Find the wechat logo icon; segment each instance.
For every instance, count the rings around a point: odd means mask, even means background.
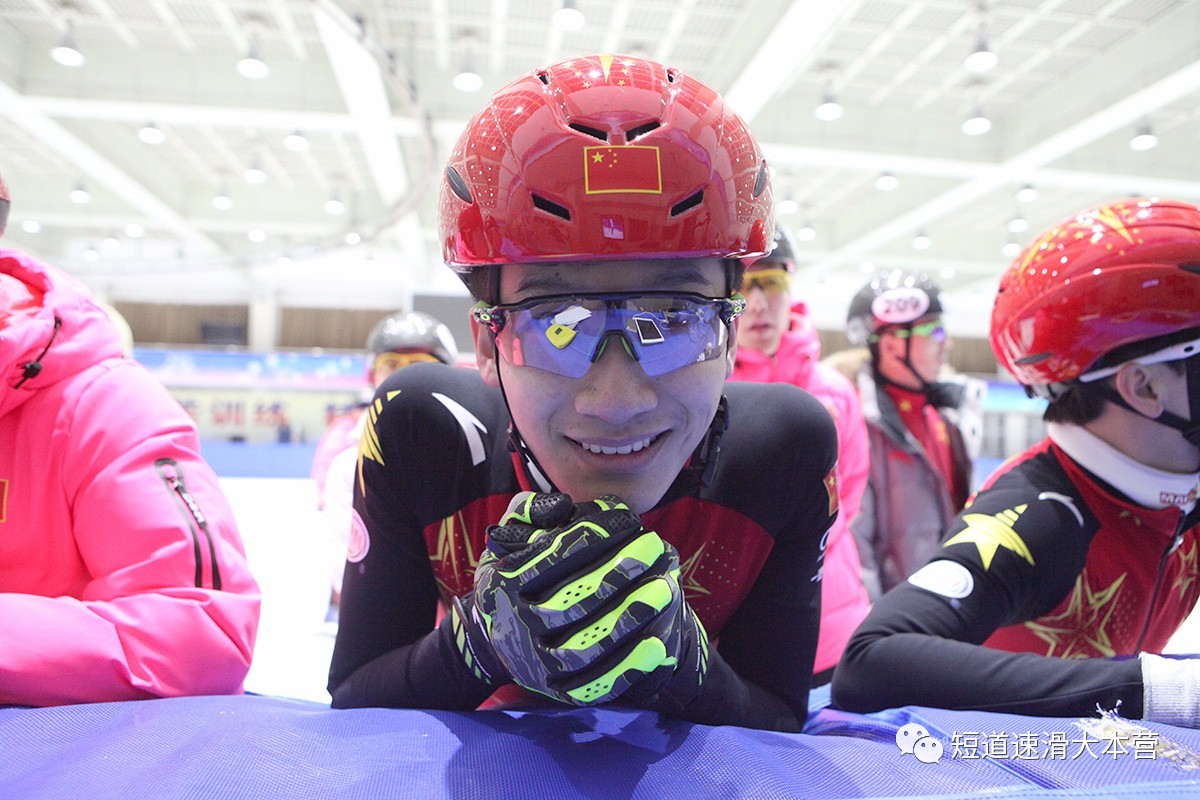
[[[928,764],[940,762],[943,755],[943,746],[942,742],[931,736],[925,727],[917,723],[908,723],[898,729],[896,735],[896,743],[902,755],[913,754],[920,762]]]

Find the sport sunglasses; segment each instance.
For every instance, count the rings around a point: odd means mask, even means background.
[[[785,269],[760,269],[746,272],[744,278],[745,293],[757,287],[769,296],[787,293],[790,285],[790,275]]]
[[[746,300],[740,293],[728,298],[712,298],[690,293],[651,292],[584,295],[560,295],[539,297],[518,304],[489,306],[481,302],[472,311],[475,320],[493,331],[500,356],[508,363],[518,366],[529,366],[569,378],[582,378],[613,340],[652,377],[695,364],[724,356],[730,324],[745,308]]]
[[[912,336],[929,338],[936,343],[942,343],[946,338],[946,330],[941,320],[934,320],[922,324],[897,328],[890,331],[895,337],[903,339]]]

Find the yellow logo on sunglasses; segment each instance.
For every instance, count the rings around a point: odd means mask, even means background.
[[[545,334],[548,341],[556,348],[560,350],[568,346],[576,335],[576,331],[572,328],[562,324],[556,324],[551,326],[547,329]]]

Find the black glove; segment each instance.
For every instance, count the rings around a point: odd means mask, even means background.
[[[707,640],[679,591],[677,552],[654,532],[643,529],[640,518],[616,497],[604,497],[576,507],[564,524],[565,495],[535,495],[516,498],[502,524],[489,530],[489,547],[476,572],[474,602],[486,624],[495,653],[517,684],[564,702],[585,706],[614,699],[636,684],[641,699],[654,698],[667,685],[684,655],[698,687],[706,660],[697,655]]]

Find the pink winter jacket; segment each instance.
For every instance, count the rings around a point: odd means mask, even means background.
[[[259,619],[260,595],[248,567],[233,514],[210,467],[201,459],[195,424],[159,383],[137,363],[123,357],[116,330],[85,289],[66,274],[14,251],[0,249],[0,293],[24,283],[36,302],[6,320],[0,307],[0,596],[0,703],[38,706],[184,695],[240,693],[249,667]]]
[[[869,600],[861,578],[861,567],[856,545],[849,529],[849,522],[858,511],[869,474],[869,444],[861,405],[854,386],[837,370],[820,362],[820,341],[802,302],[793,305],[792,327],[785,333],[774,357],[746,348],[738,348],[732,380],[763,382],[787,382],[809,391],[823,403],[834,419],[838,436],[839,452],[837,465],[839,513],[828,535],[822,581],[822,615],[814,672],[821,672],[836,666],[850,637],[869,610]]]

